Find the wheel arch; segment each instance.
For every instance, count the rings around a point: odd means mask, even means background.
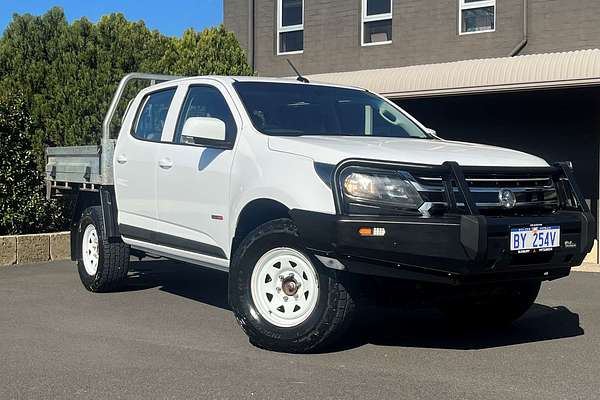
[[[279,201],[267,198],[259,198],[248,202],[242,209],[238,215],[235,227],[235,232],[232,239],[231,248],[231,256],[233,256],[243,239],[253,230],[257,227],[269,221],[281,218],[291,218],[290,209],[285,205]]]
[[[84,210],[90,207],[97,206],[102,206],[102,217],[105,231],[109,239],[120,238],[120,233],[118,229],[117,218],[117,207],[114,192],[114,188],[110,187],[101,187],[98,192],[77,191],[75,195],[76,197],[71,218],[70,237],[71,260],[76,261],[80,256],[78,242],[78,233],[79,223]]]

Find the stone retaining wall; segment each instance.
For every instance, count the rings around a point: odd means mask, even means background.
[[[0,266],[20,264],[26,264],[70,259],[70,232],[62,232],[58,233],[11,236],[0,236]]]

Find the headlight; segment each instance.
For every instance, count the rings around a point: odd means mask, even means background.
[[[402,175],[396,174],[357,172],[352,172],[343,177],[343,190],[345,195],[351,201],[400,208],[412,209],[416,210],[423,204],[423,200],[416,189],[406,177]]]

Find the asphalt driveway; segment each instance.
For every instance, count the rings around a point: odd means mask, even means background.
[[[545,284],[538,302],[525,317],[508,330],[491,332],[461,332],[451,328],[436,310],[411,311],[371,310],[340,350],[314,355],[292,355],[272,353],[251,347],[226,305],[226,274],[168,261],[133,262],[134,272],[126,291],[108,294],[90,294],[82,288],[73,264],[68,262],[0,268],[0,399],[90,398],[95,399],[137,398],[298,399],[355,398],[360,399],[600,399],[600,274],[577,272],[565,279]]]

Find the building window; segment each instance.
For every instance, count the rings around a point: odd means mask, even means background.
[[[361,44],[364,46],[387,44],[392,43],[392,0],[362,0],[362,33]]]
[[[495,30],[496,8],[496,0],[459,0],[460,7],[459,14],[459,30],[460,34],[467,34],[487,32],[492,32]]]
[[[304,0],[278,0],[278,10],[277,17],[278,21],[277,42],[277,55],[303,53],[304,43]]]

